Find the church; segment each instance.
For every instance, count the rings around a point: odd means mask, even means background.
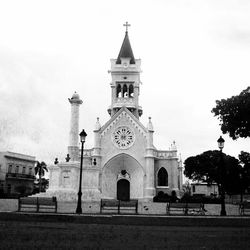
[[[117,59],[111,59],[111,67],[109,71],[111,78],[111,104],[108,108],[110,119],[103,125],[101,125],[98,117],[93,131],[94,135],[93,148],[83,150],[82,173],[82,199],[86,201],[97,201],[103,198],[123,200],[136,199],[143,201],[152,201],[154,196],[160,191],[170,194],[173,191],[179,192],[182,188],[182,165],[181,161],[178,157],[176,146],[174,142],[168,150],[157,150],[153,143],[154,133],[154,129],[150,116],[146,127],[139,121],[143,113],[143,109],[139,104],[139,99],[141,83],[140,79],[141,69],[141,60],[134,57],[128,34],[128,23],[125,23],[126,28],[125,35]],[[65,201],[76,201],[79,186],[81,153],[79,132],[79,113],[82,102],[79,95],[75,92],[69,100],[71,107],[71,114],[68,151],[68,157],[65,162],[57,162],[56,160],[54,165],[49,166],[50,174],[49,188],[46,193],[51,196],[56,196],[58,200]]]

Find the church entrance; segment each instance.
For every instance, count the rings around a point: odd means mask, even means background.
[[[127,201],[130,200],[130,182],[128,180],[124,179],[120,179],[117,183],[117,200]]]
[[[145,174],[142,167],[135,158],[127,154],[122,153],[117,155],[112,158],[104,165],[101,177],[102,197],[112,199],[127,200],[134,199],[138,199],[143,197],[144,178]]]

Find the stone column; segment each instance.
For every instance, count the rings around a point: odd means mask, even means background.
[[[183,176],[182,169],[183,171],[182,162],[181,156],[180,159],[178,163],[178,169],[179,181],[180,185],[179,189],[182,190],[183,180]]]
[[[101,188],[101,178],[100,180],[101,174],[100,176],[101,168],[101,140],[100,135],[101,125],[99,121],[99,117],[97,117],[97,122],[96,120],[95,128],[93,132],[94,132],[94,144],[92,156],[92,163],[93,167],[97,169],[98,173],[95,174],[97,174],[96,177],[98,180],[98,187],[99,191]]]
[[[94,134],[94,144],[92,156],[92,164],[97,167],[100,167],[100,160],[101,156],[100,153],[101,149],[100,140],[100,132],[101,126],[99,121],[99,117],[97,117],[97,119],[94,131],[93,130]]]
[[[72,97],[68,99],[71,105],[71,115],[70,126],[69,141],[68,152],[72,161],[79,161],[79,107],[82,103],[82,101],[77,93],[75,92]]]
[[[145,160],[146,164],[146,180],[144,194],[144,198],[146,198],[148,200],[152,200],[155,194],[155,187],[154,161],[154,156],[153,137],[153,132],[154,134],[153,126],[151,121],[151,117],[149,117],[149,120],[147,128],[148,132],[147,140],[147,144]]]

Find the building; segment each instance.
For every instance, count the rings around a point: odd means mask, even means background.
[[[218,186],[216,183],[209,184],[202,182],[198,182],[196,183],[191,183],[191,195],[198,195],[213,196],[215,197],[219,195]]]
[[[134,57],[127,30],[119,53],[117,59],[111,59],[111,68],[109,72],[111,75],[111,105],[107,108],[110,118],[102,127],[98,117],[94,129],[94,144],[92,149],[84,149],[83,158],[82,193],[83,200],[99,200],[102,198],[108,198],[124,200],[128,200],[134,198],[150,202],[159,190],[170,194],[173,190],[178,191],[182,189],[182,168],[181,161],[178,159],[176,146],[174,142],[168,150],[157,150],[154,145],[153,141],[154,135],[154,129],[150,116],[146,127],[139,121],[143,113],[143,109],[139,104],[139,99],[141,83],[140,79],[141,69],[141,60]],[[79,181],[80,154],[79,147],[79,109],[82,101],[76,92],[69,100],[71,107],[71,117],[68,152],[70,158],[65,162],[60,162],[49,167],[50,173],[50,183],[46,194],[56,196],[60,200],[76,200],[78,191]]]
[[[0,193],[9,194],[21,194],[23,195],[32,193],[34,184],[35,177],[34,172],[35,162],[35,157],[31,156],[7,151],[8,152],[0,152]]]

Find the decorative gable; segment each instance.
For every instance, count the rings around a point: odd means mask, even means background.
[[[118,123],[120,126],[125,125],[131,126],[135,129],[142,135],[146,138],[147,136],[147,130],[140,121],[136,118],[134,116],[127,108],[124,107],[120,109],[120,111],[115,114],[101,129],[100,134],[101,132],[101,137],[103,136],[114,127],[118,127]],[[121,121],[123,121],[127,124],[121,124]]]

